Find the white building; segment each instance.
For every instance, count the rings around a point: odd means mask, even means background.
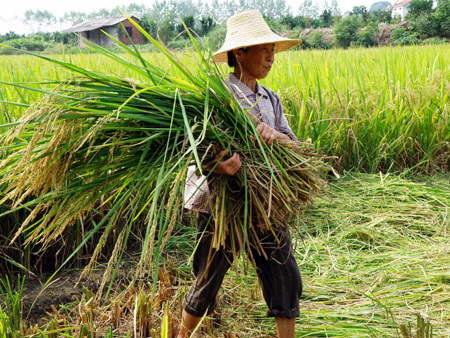
[[[392,11],[392,17],[400,17],[402,22],[403,21],[404,21],[406,16],[408,13],[408,8],[412,0],[401,0],[396,3],[396,4],[392,6],[387,8],[387,10],[391,9]]]

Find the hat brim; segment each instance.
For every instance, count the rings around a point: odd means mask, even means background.
[[[274,53],[278,53],[284,51],[301,44],[303,40],[297,39],[292,39],[286,38],[273,34],[273,36],[266,37],[262,37],[251,42],[251,44],[225,44],[215,53],[213,55],[214,60],[219,63],[228,63],[228,58],[227,54],[229,51],[241,48],[264,44],[274,44]]]

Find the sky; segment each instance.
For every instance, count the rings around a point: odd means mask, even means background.
[[[25,11],[30,9],[35,11],[38,10],[47,10],[53,13],[57,17],[61,17],[65,12],[76,11],[89,13],[104,8],[111,9],[115,7],[132,3],[143,4],[151,8],[151,0],[144,1],[138,0],[78,0],[72,1],[50,0],[0,0],[1,5],[0,18],[0,35],[10,31],[14,31],[20,34],[27,34],[31,33],[28,28],[18,23],[17,18],[23,18]],[[364,5],[369,9],[371,4],[378,0],[337,0],[342,13],[350,10],[355,6]],[[296,15],[296,10],[303,1],[301,0],[286,0],[286,3],[291,6]],[[322,5],[324,0],[313,0]]]

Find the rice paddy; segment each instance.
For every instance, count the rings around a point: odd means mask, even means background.
[[[323,154],[339,157],[332,164],[343,178],[330,179],[328,193],[319,198],[296,219],[296,256],[303,276],[305,290],[301,302],[301,315],[296,324],[296,337],[407,337],[450,337],[450,290],[449,233],[450,179],[449,175],[450,147],[449,99],[450,91],[450,47],[446,45],[322,51],[295,51],[278,54],[269,78],[262,82],[280,95],[293,130],[301,140],[310,140]],[[97,297],[87,288],[72,304],[54,304],[39,332],[24,321],[30,335],[54,337],[59,334],[69,336],[158,336],[175,332],[179,324],[181,299],[192,279],[189,260],[193,247],[194,231],[186,214],[184,224],[177,224],[161,259],[167,269],[160,272],[159,283],[142,284],[141,288],[125,289],[119,284],[129,282],[133,276],[124,274],[109,292],[108,298]],[[242,261],[237,270],[228,272],[219,300],[220,324],[211,317],[203,329],[205,336],[244,337],[275,336],[274,323],[265,317],[265,306],[252,269],[245,275]],[[71,76],[68,71],[31,56],[1,56],[0,119],[4,133],[19,120],[27,106],[43,97],[43,93],[5,84],[20,83],[25,87],[50,89]],[[0,216],[1,228],[0,267],[5,273],[19,267],[31,269],[33,248],[22,249],[20,240],[9,248],[9,240],[23,218],[23,214]],[[140,81],[140,75],[97,54],[53,56],[86,68]],[[64,237],[70,247],[77,247],[89,226],[78,222]],[[94,236],[72,266],[82,266],[98,238]],[[167,60],[159,54],[144,54],[145,58],[162,68]],[[137,260],[130,250],[128,261],[132,272]],[[70,253],[63,250],[55,261],[55,267]],[[134,228],[136,248],[144,246]],[[177,77],[177,70],[167,64],[168,71]],[[182,56],[183,62],[190,64],[192,56]],[[14,259],[12,252],[22,250],[23,254]],[[2,306],[1,324],[7,310]],[[104,262],[112,252],[105,252]]]
[[[398,171],[411,168],[424,172],[449,169],[448,155],[449,151],[450,127],[446,122],[449,118],[449,68],[450,48],[446,44],[419,47],[390,47],[375,49],[362,49],[319,51],[290,51],[276,56],[276,62],[270,75],[262,83],[273,89],[282,96],[286,114],[290,115],[292,128],[301,139],[310,139],[326,153],[340,156],[339,167],[367,172],[388,171]],[[0,61],[2,71],[1,80],[8,82],[22,82],[26,84],[42,81],[59,81],[70,76],[67,71],[30,56],[3,56]],[[140,76],[98,54],[54,56],[88,69],[93,69],[140,80]],[[6,101],[26,103],[33,102],[42,95],[7,86],[1,86],[0,98]],[[23,112],[24,107],[3,106],[2,119],[14,119]],[[163,66],[166,61],[162,55],[144,55],[158,66]],[[177,70],[166,64],[171,73],[177,75]],[[189,64],[189,57],[180,59]]]

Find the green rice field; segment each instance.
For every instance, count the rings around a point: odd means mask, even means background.
[[[299,139],[312,142],[319,153],[330,156],[329,161],[338,175],[329,175],[326,191],[292,223],[297,257],[304,283],[304,292],[300,302],[301,314],[296,323],[296,337],[450,337],[450,44],[440,45],[317,51],[289,51],[277,55],[271,73],[261,83],[278,93],[293,131]],[[94,250],[97,237],[92,237],[67,268],[45,287],[40,286],[83,240],[84,236],[94,225],[79,221],[76,226],[66,229],[55,246],[43,247],[37,242],[24,246],[27,233],[11,243],[11,239],[30,210],[24,209],[7,215],[7,204],[0,205],[0,261],[1,289],[0,333],[12,328],[7,336],[49,337],[169,337],[176,333],[180,323],[182,297],[193,280],[190,257],[194,249],[195,232],[191,214],[185,214],[167,243],[161,259],[159,282],[147,280],[132,288],[125,287],[132,279],[143,244],[137,224],[131,231],[134,242],[125,252],[114,282],[103,295],[95,295],[114,246],[107,245],[92,276],[75,285]],[[252,267],[245,273],[248,262],[243,258],[234,270],[229,271],[219,295],[219,313],[205,319],[198,336],[217,337],[276,337],[274,321],[265,317],[266,307]],[[39,102],[62,81],[73,76],[70,71],[32,55],[0,56],[0,134],[4,135],[14,128],[28,107]],[[100,54],[86,54],[49,56],[91,70],[116,75],[129,81],[146,81],[140,74]],[[143,53],[143,57],[175,76],[184,77],[161,53]],[[194,64],[197,56],[190,52],[178,56],[186,64]],[[17,279],[18,274],[26,275],[23,291]],[[0,166],[0,199],[4,191]],[[0,145],[0,162],[5,155],[4,146]],[[224,76],[230,70],[222,66]],[[10,287],[3,276],[9,276]]]
[[[449,70],[450,49],[448,44],[433,46],[407,47],[391,47],[376,49],[362,49],[319,51],[290,51],[276,55],[276,62],[269,76],[262,83],[280,94],[295,133],[302,139],[310,139],[325,153],[340,156],[338,167],[366,172],[390,172],[413,168],[422,172],[449,169],[448,155],[450,134],[449,117]],[[0,80],[7,82],[19,82],[32,87],[35,82],[47,81],[46,89],[54,86],[53,82],[70,77],[67,71],[32,56],[1,56],[0,63],[2,71]],[[138,76],[122,66],[98,54],[84,55],[55,56],[55,58],[70,61],[83,68],[102,71],[139,80]],[[25,103],[35,102],[42,94],[2,85],[0,92],[0,97],[5,101]],[[25,107],[3,105],[1,117],[3,121],[16,120]],[[165,59],[160,55],[144,55],[157,65],[164,67]],[[177,75],[177,69],[167,69]]]

